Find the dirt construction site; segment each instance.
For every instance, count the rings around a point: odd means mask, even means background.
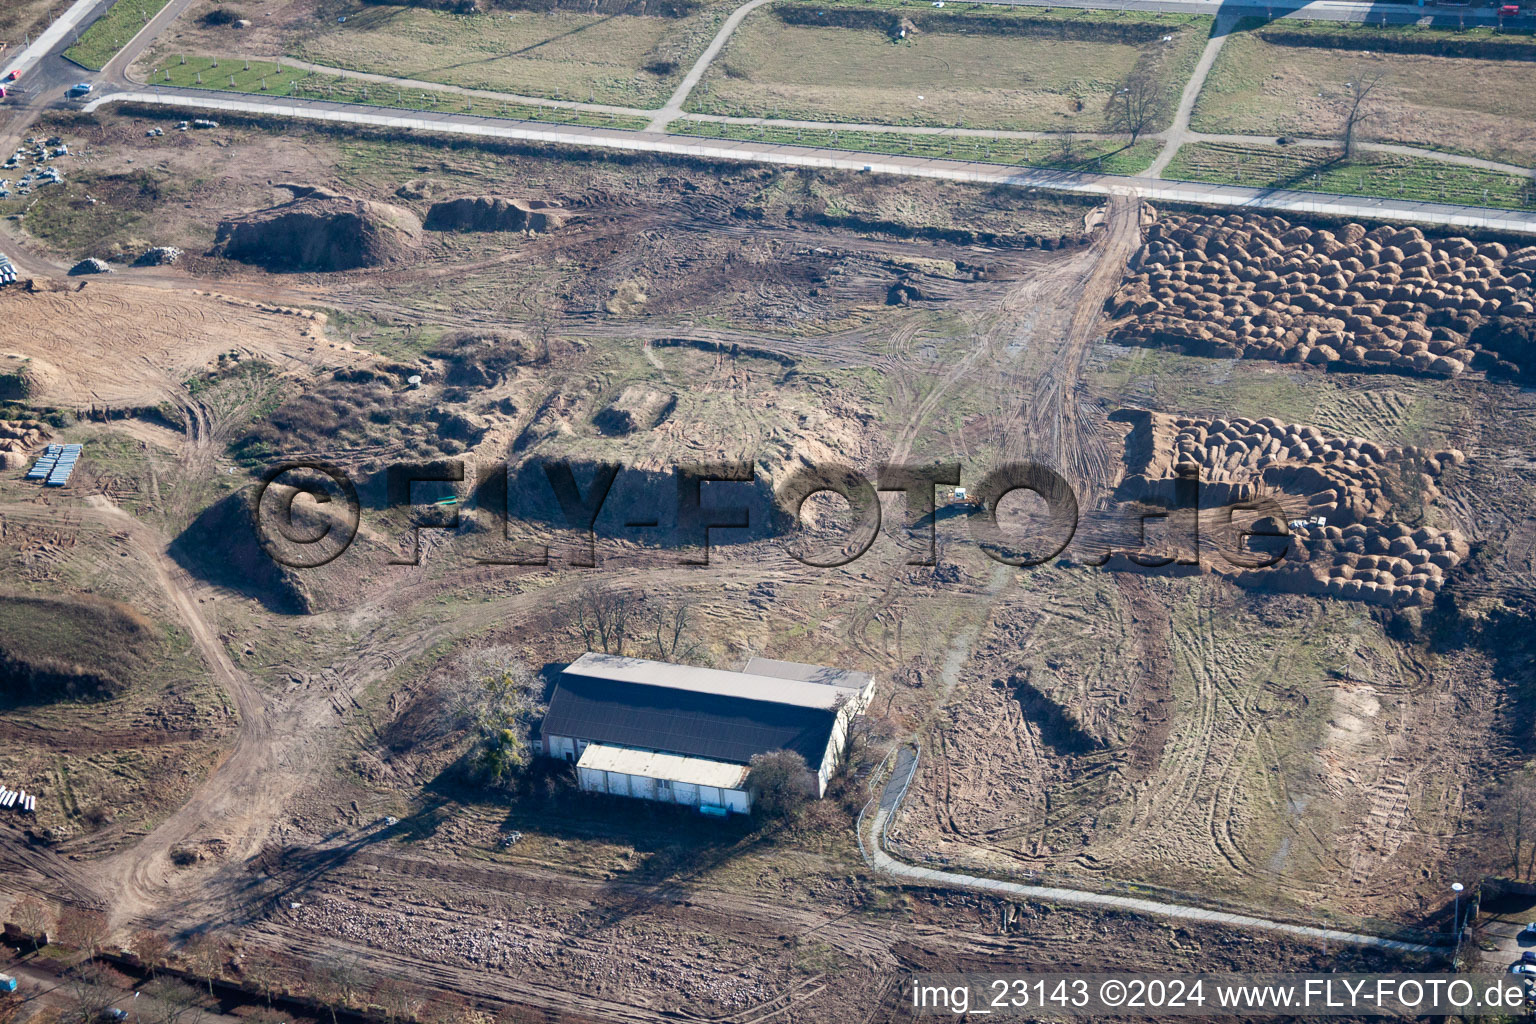
[[[1528,873],[1502,807],[1531,784],[1536,442],[1536,250],[1521,236],[1192,209],[1016,188],[226,117],[197,132],[148,107],[47,115],[28,130],[68,143],[65,182],[1,204],[0,246],[20,271],[0,299],[0,783],[38,796],[35,815],[0,812],[0,919],[67,944],[83,917],[103,922],[94,946],[127,973],[166,965],[222,993],[222,1013],[317,1022],[343,1009],[369,1021],[878,1022],[915,1019],[902,985],[916,971],[1358,971],[1439,969],[1451,962],[1452,884]],[[487,786],[470,771],[477,728],[457,706],[453,682],[476,651],[502,651],[544,680],[595,646],[590,616],[607,609],[600,650],[732,670],[759,656],[869,672],[878,686],[828,794],[791,819],[729,818],[578,791],[572,770],[540,758],[516,786]],[[855,551],[856,510],[842,498],[808,502],[789,523],[770,509],[774,486],[805,465],[958,464],[961,487],[1022,461],[1046,467],[1076,496],[1075,528],[1029,491],[955,502],[948,481],[922,522],[894,490],[876,494],[884,518],[860,556],[822,568],[794,555],[794,537]],[[267,468],[302,458],[347,475],[361,494],[356,540],[317,567],[279,565],[252,526]],[[548,461],[621,465],[638,483],[598,517],[593,552],[535,501],[510,522],[495,506]],[[651,511],[684,462],[753,465],[739,492],[752,522],[710,532],[708,565],[686,564],[684,526]],[[450,461],[468,468],[412,512],[384,499],[390,465]],[[72,479],[54,488],[23,477],[49,444],[84,446]],[[1123,909],[1107,896],[1242,913],[1257,928]],[[877,844],[896,860],[946,871],[942,884],[894,878],[866,855]],[[1013,565],[983,538],[992,523],[1049,555]],[[916,749],[910,783],[872,826],[898,753]],[[976,878],[1072,889],[1072,900],[1003,896]],[[311,502],[307,544],[344,516]],[[508,554],[545,544],[545,564]]]

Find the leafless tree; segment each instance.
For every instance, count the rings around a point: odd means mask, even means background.
[[[428,1000],[422,990],[396,977],[386,977],[374,989],[372,998],[382,1011],[388,1024],[418,1019]]]
[[[1059,162],[1064,165],[1075,163],[1077,159],[1077,136],[1071,132],[1066,132],[1058,137],[1058,152]]]
[[[353,1007],[367,980],[355,957],[344,953],[335,953],[314,962],[306,976],[306,985],[311,995],[327,1005],[333,1024],[337,1021],[337,1009]]]
[[[1138,140],[1140,135],[1155,126],[1165,112],[1166,104],[1165,95],[1156,78],[1146,72],[1138,71],[1132,73],[1120,86],[1111,98],[1108,111],[1110,124],[1120,131],[1129,133],[1133,144]]]
[[[150,929],[144,929],[135,933],[131,940],[131,950],[149,972],[152,979],[155,975],[156,969],[166,964],[171,950],[171,942],[162,934]]]
[[[221,977],[223,965],[226,957],[226,950],[222,943],[207,932],[201,932],[191,937],[182,947],[182,955],[192,973],[199,975],[205,978],[210,996],[212,995],[214,982]]]
[[[62,985],[67,998],[63,1015],[65,1020],[82,1024],[94,1024],[114,1001],[114,992],[105,982],[105,970],[95,961],[87,960],[67,975]]]
[[[59,941],[65,945],[81,951],[92,957],[100,951],[110,933],[107,917],[100,911],[77,907],[68,907],[60,914],[58,928]]]
[[[136,1016],[145,1024],[200,1024],[204,1015],[203,998],[197,990],[185,982],[175,978],[161,977],[146,984],[142,991],[147,998],[135,1006]]]
[[[1536,777],[1528,770],[1516,775],[1502,784],[1493,796],[1490,809],[1490,819],[1500,839],[1503,851],[1508,857],[1507,864],[1515,878],[1531,877],[1536,867]]]
[[[35,943],[46,943],[48,939],[47,933],[53,919],[49,906],[35,896],[24,896],[11,907],[9,916],[29,939]]]
[[[1368,104],[1372,96],[1386,76],[1385,70],[1370,72],[1360,67],[1354,73],[1350,82],[1346,83],[1346,101],[1348,105],[1343,126],[1342,143],[1345,159],[1352,160],[1357,154],[1358,136],[1363,125],[1375,115],[1375,110]]]
[[[654,618],[654,641],[658,659],[663,661],[686,662],[691,660],[701,646],[691,633],[690,626],[692,607],[690,602],[683,601],[666,609],[657,608]]]
[[[589,651],[598,650],[608,654],[623,655],[630,635],[630,620],[638,600],[625,592],[590,584],[581,591],[576,604],[576,627]]]
[[[247,953],[241,962],[242,976],[261,993],[268,1008],[270,1008],[273,993],[282,985],[282,976],[275,958],[269,951],[257,949]]]

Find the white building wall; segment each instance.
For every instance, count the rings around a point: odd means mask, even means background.
[[[737,813],[748,814],[751,807],[750,795],[744,790],[719,788],[669,780],[654,780],[644,777],[581,767],[578,771],[579,788],[583,791],[672,803],[695,808],[701,805],[720,806]]]

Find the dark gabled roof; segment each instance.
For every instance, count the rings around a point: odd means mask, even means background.
[[[757,754],[785,748],[799,752],[813,771],[820,768],[836,717],[835,711],[573,675],[561,675],[540,732],[546,736],[560,736],[743,764]]]

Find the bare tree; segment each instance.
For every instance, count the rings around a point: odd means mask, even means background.
[[[605,589],[596,584],[590,584],[581,591],[576,604],[576,627],[589,651],[598,650],[608,654],[623,655],[630,635],[630,622],[637,600],[630,595],[618,590]]]
[[[135,933],[131,939],[131,950],[141,963],[149,972],[151,979],[155,976],[156,969],[167,963],[171,950],[170,941],[162,934],[150,929],[144,929]]]
[[[1375,111],[1367,103],[1386,76],[1385,70],[1370,72],[1360,67],[1354,73],[1350,82],[1346,83],[1346,101],[1348,105],[1343,126],[1342,143],[1345,159],[1351,160],[1356,156],[1359,133],[1364,124],[1375,115]]]
[[[107,917],[103,912],[85,908],[68,907],[60,914],[57,931],[60,942],[93,957],[100,951],[110,933]]]
[[[16,902],[10,909],[10,916],[14,922],[34,945],[48,943],[48,931],[53,919],[50,909],[44,902],[33,896],[25,896]]]
[[[115,996],[113,991],[105,982],[105,970],[95,961],[87,960],[65,977],[62,987],[66,994],[66,1002],[62,1018],[74,1024],[94,1024],[113,1003]]]
[[[356,958],[349,954],[335,953],[319,960],[312,964],[305,981],[313,996],[326,1004],[334,1024],[337,1019],[337,1008],[352,1008],[366,983],[366,978],[360,968]]]
[[[1491,802],[1490,820],[1500,839],[1503,851],[1508,857],[1507,864],[1515,878],[1531,877],[1536,865],[1536,777],[1528,770],[1519,773],[1503,783],[1495,793]]]
[[[242,976],[261,993],[268,1008],[270,1008],[273,992],[280,987],[282,980],[278,965],[273,954],[263,949],[257,949],[247,953],[241,962]]]
[[[209,933],[200,932],[189,939],[183,946],[182,953],[192,973],[203,976],[206,981],[210,996],[212,995],[214,982],[221,977],[226,951],[222,943]]]
[[[684,662],[691,660],[701,645],[691,634],[690,621],[692,606],[690,602],[683,601],[667,609],[657,609],[654,619],[654,641],[658,659],[663,661]]]
[[[396,977],[385,977],[374,989],[372,996],[374,1003],[380,1008],[388,1024],[418,1019],[427,1003],[427,997],[422,990]]]
[[[1165,95],[1156,78],[1142,70],[1129,75],[1110,99],[1108,112],[1110,124],[1120,131],[1130,133],[1132,145],[1136,142],[1141,134],[1154,127],[1164,114],[1166,107]]]
[[[1059,162],[1063,165],[1069,165],[1076,163],[1078,155],[1077,146],[1077,136],[1071,132],[1065,132],[1058,137],[1058,154]]]
[[[162,977],[147,983],[141,991],[149,998],[143,1001],[144,1005],[135,1005],[136,1016],[146,1024],[199,1024],[204,1015],[201,995],[194,987],[176,978]]]

